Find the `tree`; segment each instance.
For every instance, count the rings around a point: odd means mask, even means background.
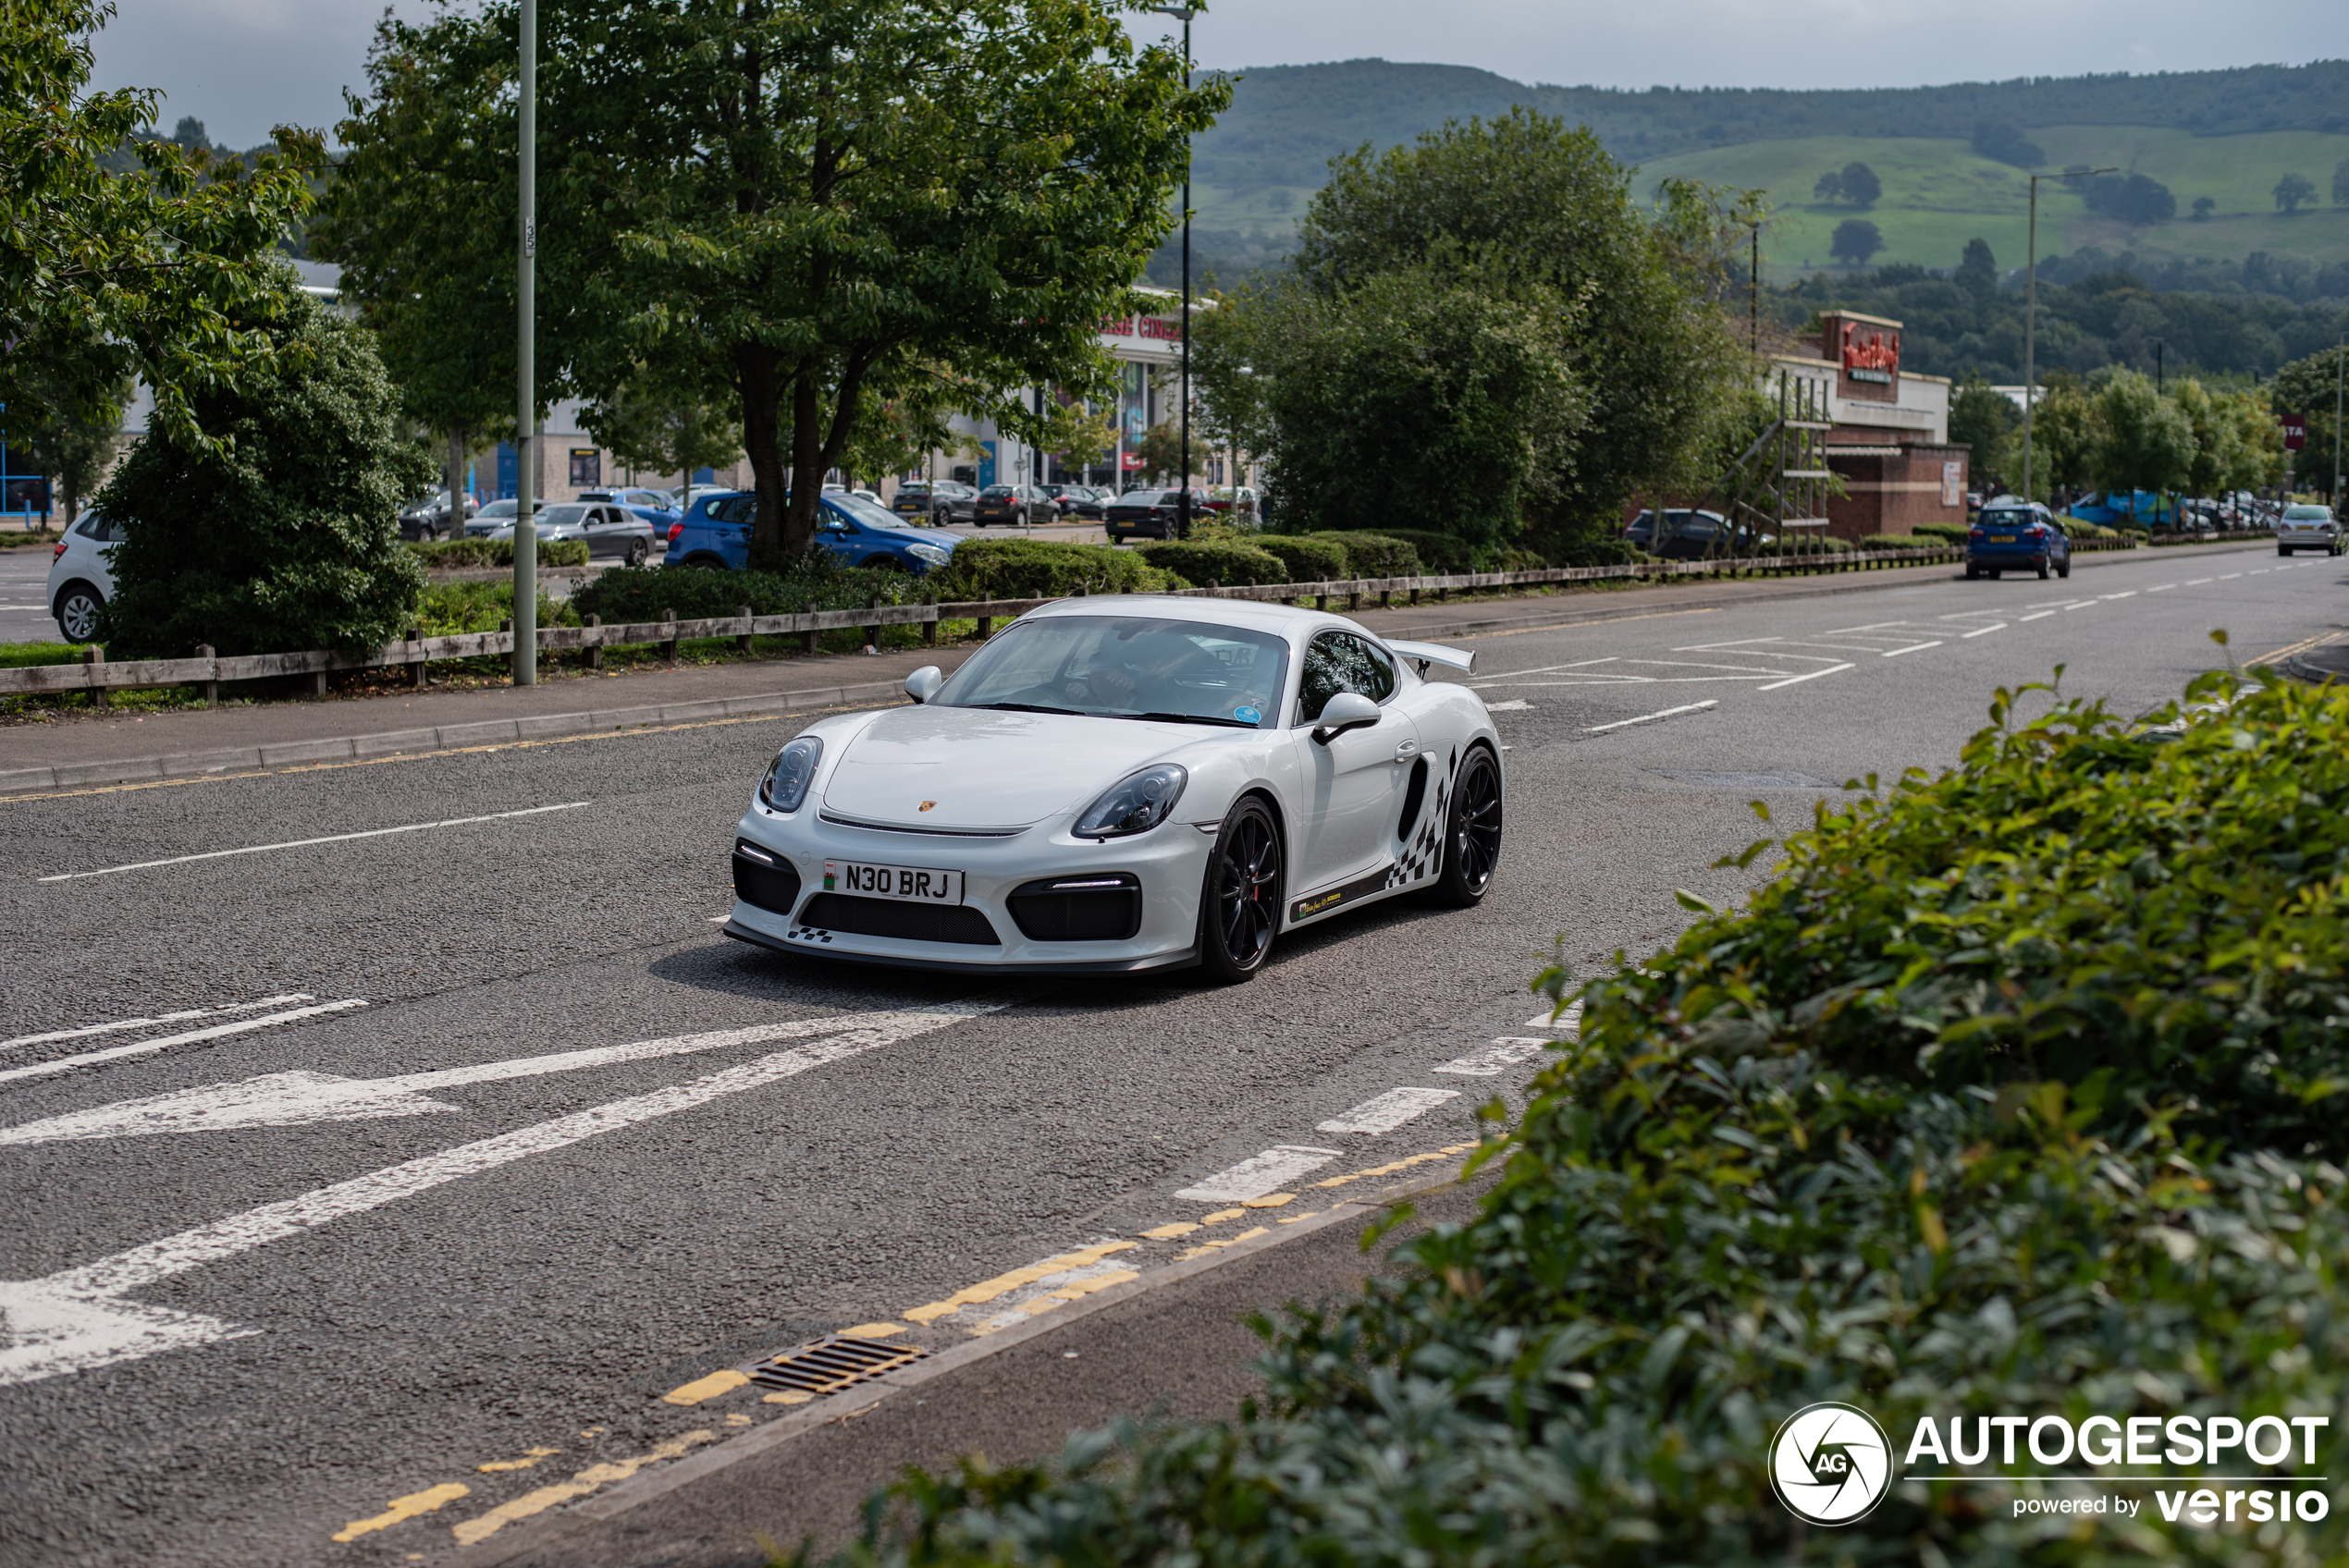
[[[1170,419],[1162,421],[1147,428],[1134,447],[1134,454],[1139,460],[1138,474],[1151,484],[1174,484],[1182,472],[1182,437],[1178,422]]]
[[[1834,231],[1830,243],[1830,255],[1856,267],[1864,264],[1868,259],[1885,248],[1879,228],[1871,221],[1854,218],[1844,220]]]
[[[582,410],[582,425],[624,469],[661,475],[678,472],[689,484],[693,471],[732,463],[742,450],[737,403],[724,389],[665,384],[647,372],[630,378],[615,390]]]
[[[1970,472],[1986,493],[1993,480],[2004,481],[2011,452],[2020,455],[2013,438],[2021,424],[2021,411],[2011,398],[1998,391],[1977,374],[1970,376],[1954,390],[1949,414],[1949,439],[1971,447]]]
[[[1530,290],[1509,297],[1420,269],[1401,269],[1336,296],[1293,290],[1277,318],[1265,324],[1271,412],[1278,435],[1269,499],[1285,532],[1371,527],[1408,516],[1488,549],[1514,545],[1523,530],[1527,507],[1551,501],[1590,418],[1590,398],[1569,362],[1575,312],[1562,301]]]
[[[1728,265],[1686,259],[1706,231],[1706,216],[1685,186],[1667,193],[1666,210],[1651,222],[1630,201],[1630,176],[1591,132],[1520,107],[1497,119],[1454,122],[1383,153],[1366,148],[1332,161],[1330,180],[1310,202],[1283,288],[1334,300],[1390,273],[1415,272],[1434,290],[1464,286],[1553,319],[1568,366],[1587,398],[1588,421],[1554,451],[1552,474],[1528,496],[1527,530],[1545,549],[1591,533],[1617,532],[1623,505],[1638,489],[1706,483],[1716,435],[1735,415],[1737,393],[1753,374],[1739,332],[1703,299],[1703,281]],[[1272,453],[1279,469],[1278,446],[1297,434],[1283,423]],[[1240,361],[1263,374],[1266,360]]]
[[[2343,367],[2343,351],[2337,344],[2281,367],[2267,390],[2270,423],[2280,413],[2295,412],[2306,421],[2306,447],[2294,460],[2294,468],[2330,488],[2336,438],[2335,402],[2337,378]]]
[[[2045,154],[2038,145],[2028,141],[2023,129],[2011,119],[1978,121],[1973,134],[1972,145],[1977,155],[2028,169],[2045,163]]]
[[[191,400],[191,418],[218,439],[207,444],[178,441],[154,431],[134,445],[97,499],[128,531],[112,557],[116,591],[102,610],[98,638],[116,657],[185,657],[201,643],[226,655],[326,647],[361,655],[403,634],[424,587],[422,568],[399,537],[400,502],[430,476],[429,459],[396,432],[397,398],[365,330],[295,294],[280,313],[278,361],[302,368],[276,378],[248,373],[239,387],[203,393]]]
[[[133,397],[134,386],[127,376],[117,379],[108,396],[100,398],[94,410],[85,408],[77,390],[90,379],[79,363],[85,356],[105,354],[103,347],[85,344],[19,343],[16,351],[23,357],[11,378],[15,391],[0,421],[18,468],[46,474],[52,484],[52,500],[68,525],[77,519],[82,500],[95,488],[117,444],[122,411]]]
[[[2349,158],[2344,158],[2336,165],[2331,181],[2331,202],[2337,206],[2349,206]]]
[[[39,374],[62,419],[92,422],[118,408],[113,400],[124,377],[137,375],[154,392],[154,426],[182,440],[204,440],[192,416],[193,398],[247,373],[270,374],[284,336],[270,330],[287,299],[274,249],[312,200],[300,166],[323,158],[317,139],[280,128],[275,152],[243,164],[209,165],[205,153],[157,140],[137,141],[135,170],[110,174],[104,162],[153,118],[160,96],[151,89],[85,93],[93,63],[90,37],[114,15],[106,0],[14,0],[0,11],[0,405],[28,401],[27,379]],[[74,346],[68,361],[33,362],[23,349],[32,344]]]
[[[2191,220],[2196,222],[2208,222],[2217,204],[2212,197],[2201,196],[2195,199],[2192,204]]]
[[[2176,214],[2176,200],[2167,187],[2145,175],[2134,173],[2125,177],[2111,175],[2097,177],[2080,183],[2084,202],[2091,210],[2109,214],[2134,226],[2167,221]]]
[[[1841,200],[1843,194],[1840,172],[1831,169],[1821,175],[1814,185],[1814,200],[1832,204]]]
[[[2097,479],[2111,490],[2170,491],[2186,483],[2197,451],[2194,427],[2173,399],[2159,394],[2150,379],[2134,371],[2121,370],[2094,395],[2097,431],[2092,466]]]
[[[2279,180],[2272,191],[2275,206],[2288,214],[2295,214],[2301,206],[2314,204],[2318,198],[2316,186],[2305,177],[2296,173],[2286,173]]]
[[[1998,274],[1993,252],[1986,240],[1977,237],[1967,241],[1953,280],[1978,299],[1995,293],[1998,280]]]
[[[1839,174],[1839,190],[1843,200],[1863,208],[1874,204],[1881,196],[1881,181],[1866,164],[1855,161],[1847,165]]]
[[[2077,496],[2091,481],[2100,432],[2097,408],[2070,372],[2060,372],[2048,377],[2033,415],[2032,499],[2050,500],[2060,489],[2066,496]]]

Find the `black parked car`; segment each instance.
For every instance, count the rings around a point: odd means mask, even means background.
[[[979,491],[972,519],[975,525],[982,527],[1000,522],[1011,526],[1048,525],[1058,521],[1057,504],[1039,487],[1032,485],[997,484]]]
[[[1653,511],[1643,509],[1626,529],[1623,537],[1652,554],[1675,560],[1753,555],[1764,539],[1749,527],[1734,525],[1716,512],[1666,508],[1665,535],[1660,546],[1655,541],[1655,525]]]
[[[399,516],[401,538],[412,541],[429,541],[454,536],[462,531],[462,525],[450,526],[447,493],[443,491],[426,495],[404,508]],[[479,511],[479,502],[469,493],[460,492],[464,521],[469,521]]]
[[[937,526],[973,521],[978,492],[971,487],[953,481],[911,482],[900,486],[890,507],[899,516]]]
[[[1181,490],[1132,490],[1119,496],[1106,508],[1104,518],[1109,536],[1115,543],[1137,535],[1164,540],[1179,537]],[[1194,521],[1210,517],[1205,491],[1194,489],[1190,492],[1190,515]]]
[[[1063,519],[1084,518],[1098,520],[1102,516],[1106,503],[1099,494],[1089,487],[1082,484],[1055,483],[1041,486],[1042,491],[1054,501],[1059,514]]]

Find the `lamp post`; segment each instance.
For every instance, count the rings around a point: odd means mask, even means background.
[[[2037,183],[2043,179],[2073,178],[2117,172],[2116,168],[2067,170],[2060,174],[2032,173],[2029,177],[2029,190],[2025,331],[2025,364],[2023,427],[2023,497],[2027,503],[2032,497],[2033,427],[2036,398],[2035,349],[2035,209]]]
[[[1183,231],[1181,287],[1181,374],[1180,390],[1181,473],[1177,509],[1177,537],[1187,538],[1191,522],[1189,474],[1191,468],[1190,445],[1190,312],[1191,153],[1187,133],[1185,173],[1183,186]],[[1202,5],[1182,6],[1149,6],[1143,9],[1178,19],[1183,23],[1183,57],[1187,92],[1191,72],[1190,26],[1193,17],[1206,9]]]
[[[2343,400],[2343,359],[2349,357],[2349,334],[2343,334],[2336,351],[2336,376],[2335,459],[2331,504],[2339,508],[2343,481],[2342,456],[2343,447],[2342,424]]]
[[[515,686],[535,685],[536,656],[534,467],[538,456],[535,415],[535,183],[536,0],[520,0],[519,31],[520,39],[518,210],[517,466],[517,506],[513,535],[513,645],[510,657],[510,680]]]

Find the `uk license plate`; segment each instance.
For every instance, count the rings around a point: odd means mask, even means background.
[[[1987,536],[1988,542],[1998,544],[2015,543],[2016,536],[2012,534]]]
[[[960,905],[964,897],[964,873],[956,871],[826,860],[823,870],[822,889],[877,898],[945,905]]]

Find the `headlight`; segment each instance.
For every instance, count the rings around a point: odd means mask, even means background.
[[[1104,793],[1081,815],[1073,829],[1074,836],[1096,839],[1134,835],[1150,830],[1167,819],[1187,783],[1187,771],[1177,765],[1160,765],[1128,776]]]
[[[769,808],[781,813],[794,812],[803,804],[823,750],[821,739],[803,736],[789,742],[781,751],[759,787],[759,797]]]
[[[950,552],[938,546],[921,543],[906,545],[906,553],[932,566],[944,566],[950,558]]]

